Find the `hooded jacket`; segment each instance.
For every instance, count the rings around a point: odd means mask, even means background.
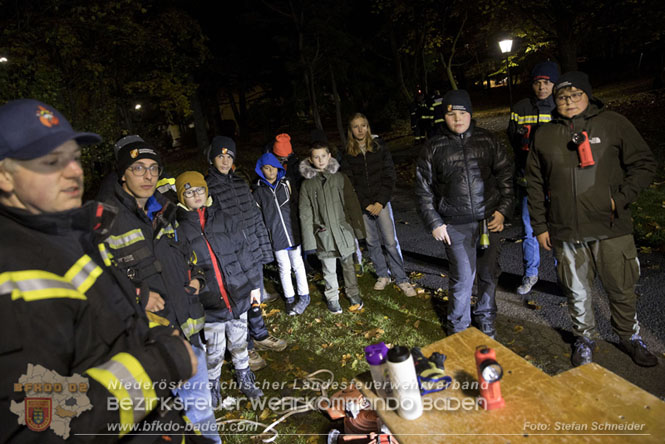
[[[179,231],[187,238],[196,254],[198,265],[204,270],[207,284],[200,294],[200,299],[206,314],[206,322],[223,322],[233,319],[238,319],[240,315],[248,311],[250,304],[250,293],[253,289],[260,288],[260,278],[248,239],[243,235],[240,223],[236,218],[228,217],[222,208],[212,205],[196,210],[190,211],[179,204],[178,211]]]
[[[206,177],[210,195],[217,204],[225,210],[225,214],[237,220],[242,227],[243,234],[250,242],[252,253],[257,264],[261,265],[271,263],[274,259],[269,237],[260,212],[256,203],[246,182],[232,171],[227,174],[221,173],[212,165]]]
[[[429,140],[423,148],[417,162],[415,192],[419,199],[418,210],[428,230],[432,230],[444,224],[462,224],[489,218],[496,210],[507,218],[512,215],[513,196],[512,179],[513,167],[505,148],[489,131],[475,126],[473,120],[468,130],[461,135],[452,132],[446,127],[442,135]]]
[[[301,186],[299,205],[303,247],[304,251],[311,251],[316,250],[318,256],[323,258],[336,257],[347,257],[356,250],[355,238],[365,239],[365,229],[359,202],[351,183],[347,176],[339,172],[339,164],[336,159],[331,157],[330,162],[324,171],[315,170],[307,158],[300,163],[300,171],[305,180]]]
[[[268,232],[274,251],[297,247],[300,243],[300,226],[298,218],[298,209],[297,196],[292,190],[290,181],[286,177],[286,171],[276,157],[271,153],[266,153],[259,158],[256,165],[255,172],[259,177],[253,195],[262,213],[264,222]],[[277,177],[274,184],[270,183],[265,177],[262,170],[263,165],[270,165],[278,170]]]
[[[394,166],[390,152],[381,142],[377,140],[377,146],[374,151],[367,151],[363,154],[353,156],[347,153],[342,157],[341,171],[348,176],[356,191],[362,210],[378,201],[384,208],[391,199],[395,187],[396,177]]]
[[[0,250],[0,366],[0,442],[82,442],[81,433],[93,433],[95,442],[117,442],[119,435],[109,435],[108,424],[130,427],[144,419],[168,424],[174,420],[185,426],[177,411],[157,416],[152,401],[170,396],[169,386],[187,378],[192,370],[187,350],[182,339],[171,335],[172,330],[162,327],[149,329],[145,315],[135,300],[135,289],[123,274],[107,267],[98,247],[116,217],[114,209],[90,201],[82,207],[64,212],[36,215],[0,205],[0,228],[3,234]],[[26,374],[35,365],[31,383],[38,380],[37,365],[66,377],[79,373],[89,387],[85,395],[90,401],[89,408],[84,404],[76,406],[53,399],[51,414],[57,409],[72,410],[68,439],[49,430],[35,432],[19,422],[19,410],[22,414],[31,394],[14,389],[22,374]],[[113,402],[126,402],[131,399],[136,408],[128,417],[123,410],[110,408]],[[123,394],[110,387],[136,387],[137,381],[153,390],[132,390]],[[160,437],[127,436],[128,441],[156,442]],[[64,396],[70,391],[62,379]]]
[[[552,122],[538,129],[527,162],[527,170],[529,211],[535,236],[549,231],[551,238],[566,242],[584,242],[615,237],[632,233],[632,223],[629,205],[636,200],[639,192],[650,184],[655,173],[656,164],[651,150],[633,125],[623,116],[615,112],[605,110],[602,102],[592,97],[586,110],[573,118],[566,118],[554,112]],[[581,131],[587,132],[595,165],[582,169],[576,147],[571,141],[572,134]],[[615,201],[616,211],[611,211],[611,199]]]

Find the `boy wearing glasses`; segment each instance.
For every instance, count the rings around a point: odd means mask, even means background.
[[[532,226],[540,245],[548,251],[553,249],[557,264],[558,279],[566,294],[576,340],[573,347],[572,364],[577,366],[591,362],[597,335],[593,311],[591,290],[594,278],[598,275],[608,295],[613,329],[620,339],[619,345],[639,366],[657,366],[657,358],[648,351],[640,336],[636,313],[635,285],[639,277],[639,263],[632,233],[632,220],[629,206],[652,180],[656,166],[651,150],[633,125],[619,113],[605,110],[602,102],[593,96],[588,76],[581,72],[569,72],[561,76],[555,87],[554,95],[556,107],[551,123],[538,130],[527,161],[528,200]]]
[[[151,325],[161,325],[172,326],[179,330],[190,342],[198,361],[197,372],[187,385],[174,391],[184,403],[187,416],[193,423],[200,424],[207,430],[216,430],[215,419],[211,404],[205,354],[199,336],[204,325],[205,315],[199,299],[199,291],[205,284],[205,276],[202,269],[195,264],[196,260],[189,242],[176,231],[176,205],[155,189],[163,166],[157,151],[136,134],[122,138],[115,143],[116,170],[119,180],[106,202],[118,210],[116,220],[105,243],[112,265],[126,274],[136,287],[137,301],[146,312]],[[219,442],[219,435],[215,433],[209,436]]]
[[[555,107],[552,93],[554,85],[558,80],[559,74],[558,66],[553,62],[547,61],[537,64],[532,71],[532,87],[533,95],[516,103],[512,109],[507,134],[515,154],[517,196],[521,209],[521,216],[525,233],[522,245],[524,272],[521,285],[517,289],[517,294],[524,295],[529,293],[538,280],[538,272],[540,264],[540,247],[531,227],[527,201],[525,172],[526,160],[537,128],[551,120],[551,113]]]

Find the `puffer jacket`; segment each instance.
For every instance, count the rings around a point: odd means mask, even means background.
[[[186,238],[177,235],[176,226],[176,205],[157,191],[147,202],[148,214],[138,207],[135,199],[126,192],[120,184],[116,184],[114,194],[108,198],[107,203],[118,209],[118,215],[105,244],[114,266],[123,271],[140,290],[139,303],[145,308],[150,290],[159,293],[165,302],[164,310],[147,315],[155,322],[165,324],[164,318],[174,326],[179,327],[190,340],[197,342],[198,335],[193,334],[203,329],[204,313],[198,297],[188,285],[194,277],[205,283],[203,271],[196,264],[196,258]]]
[[[363,154],[353,156],[347,153],[343,156],[341,166],[341,171],[348,176],[356,191],[362,210],[378,201],[383,207],[390,201],[394,190],[396,178],[395,170],[390,151],[381,143],[377,142],[377,148],[373,151],[367,151]]]
[[[347,257],[356,250],[355,238],[365,239],[365,229],[359,202],[351,183],[347,176],[339,172],[339,163],[332,157],[325,171],[317,171],[306,158],[300,165],[300,172],[305,179],[302,183],[299,202],[300,217],[303,245],[303,251],[316,251],[318,256],[323,258],[336,257]]]
[[[513,197],[512,176],[513,167],[505,148],[489,131],[476,127],[473,120],[468,130],[460,136],[446,129],[442,135],[429,140],[423,148],[417,162],[415,192],[419,200],[418,210],[428,230],[432,230],[444,224],[462,224],[489,218],[496,210],[507,218],[512,214]]]
[[[250,292],[254,289],[260,288],[260,278],[249,243],[242,232],[242,228],[237,218],[227,217],[222,208],[213,205],[190,212],[180,204],[178,210],[179,231],[190,243],[197,257],[197,264],[204,270],[207,284],[200,294],[200,299],[206,314],[206,322],[223,322],[233,319],[238,319],[240,315],[248,311],[250,304]]]
[[[80,208],[57,213],[36,215],[0,205],[0,228],[3,234],[0,244],[0,359],[0,442],[70,443],[75,442],[115,442],[121,437],[110,433],[109,425],[128,427],[137,426],[140,433],[142,420],[173,427],[175,420],[181,428],[186,425],[176,410],[157,413],[158,398],[167,399],[172,395],[169,387],[190,376],[192,369],[185,343],[165,327],[149,329],[145,314],[135,302],[135,288],[123,275],[107,267],[98,247],[115,218],[115,210],[93,201]],[[64,379],[60,403],[54,396],[50,411],[45,411],[44,420],[55,416],[57,408],[61,417],[71,412],[69,425],[60,429],[57,435],[54,430],[33,431],[19,421],[18,411],[25,412],[29,398],[52,396],[43,392],[35,394],[15,389],[20,377],[33,368],[32,382],[59,382],[40,378],[37,365],[66,377],[79,374],[88,388],[84,395],[90,400],[89,406],[71,404],[62,397],[70,391]],[[183,436],[152,436],[128,434],[123,441],[134,442],[181,442]],[[125,403],[130,400],[135,407],[133,414],[125,415],[126,409],[112,408],[114,402]],[[139,381],[153,390],[117,391],[111,387],[135,387]]]
[[[220,172],[212,165],[206,178],[210,196],[214,199],[214,205],[220,205],[230,217],[237,218],[243,228],[243,233],[249,241],[256,263],[262,265],[272,262],[274,258],[268,234],[258,207],[246,182],[232,171],[225,175]]]
[[[300,244],[300,226],[298,218],[298,208],[297,197],[292,190],[290,181],[286,177],[286,172],[276,157],[270,153],[266,153],[258,160],[255,171],[259,177],[253,195],[261,211],[274,251],[278,251],[299,246]],[[277,180],[272,184],[265,179],[261,167],[268,164],[278,169]]]
[[[555,112],[551,123],[540,128],[535,135],[534,146],[530,152],[527,163],[528,199],[531,222],[536,235],[549,231],[551,238],[567,242],[584,242],[615,237],[632,233],[632,221],[629,205],[636,200],[639,192],[650,184],[655,174],[656,164],[651,150],[633,125],[623,116],[615,112],[605,110],[602,102],[593,98],[586,110],[574,118],[565,118]],[[587,132],[595,165],[582,169],[576,147],[571,141],[572,134],[581,131]],[[615,201],[616,211],[611,211],[611,199]]]

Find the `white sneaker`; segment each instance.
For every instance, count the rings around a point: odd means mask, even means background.
[[[413,297],[417,295],[416,291],[410,282],[406,281],[408,282],[403,282],[398,284],[398,286],[407,297]]]
[[[374,286],[374,290],[381,291],[385,289],[387,285],[392,281],[389,277],[379,277],[376,282]]]

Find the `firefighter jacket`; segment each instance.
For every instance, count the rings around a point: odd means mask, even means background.
[[[390,152],[383,144],[377,141],[377,147],[372,151],[367,151],[363,154],[353,156],[348,153],[344,155],[341,165],[341,171],[348,176],[356,191],[362,209],[376,202],[380,203],[384,207],[390,201],[395,188],[396,176],[394,165]]]
[[[446,127],[444,117],[446,112],[443,105],[443,97],[439,94],[433,93],[429,100],[429,114],[431,121],[431,125],[428,132],[428,137],[432,137],[443,134]]]
[[[532,145],[536,130],[542,125],[551,121],[551,113],[555,109],[555,105],[552,94],[546,100],[538,100],[534,97],[524,99],[516,103],[512,109],[509,124],[507,130],[507,134],[515,155],[515,163],[518,176],[523,177],[528,153]]]
[[[527,161],[528,202],[531,221],[535,236],[548,231],[551,238],[566,242],[585,242],[616,237],[632,233],[632,223],[629,205],[636,200],[639,192],[650,184],[655,174],[656,164],[651,150],[633,125],[623,116],[615,112],[605,110],[602,102],[593,98],[586,110],[574,118],[564,118],[554,111],[552,123],[539,128]],[[577,146],[571,142],[572,133],[586,131],[595,165],[581,169]],[[616,209],[612,212],[611,203],[614,199]]]
[[[160,422],[174,420],[184,426],[179,414],[165,411],[158,414],[160,400],[170,397],[170,389],[189,376],[192,370],[185,343],[165,328],[149,329],[145,316],[134,302],[134,288],[125,277],[104,266],[98,247],[114,217],[110,209],[94,201],[79,208],[59,213],[38,215],[0,205],[0,229],[3,233],[0,245],[0,357],[0,441],[45,443],[66,442],[114,442],[145,420]],[[126,436],[147,442],[182,442],[182,437]],[[73,392],[67,381],[56,376],[71,377],[75,374],[84,377]],[[81,390],[90,403],[81,398],[67,395]],[[40,398],[50,398],[46,405],[34,405]],[[19,383],[52,383],[38,387]],[[44,431],[30,430],[44,425]],[[55,382],[62,383],[59,392]]]
[[[278,251],[296,247],[300,244],[300,227],[298,215],[298,206],[297,197],[292,190],[290,181],[286,177],[286,173],[284,169],[274,156],[264,156],[259,159],[255,170],[259,178],[253,192],[253,196],[259,207],[273,247],[274,251]],[[272,184],[265,179],[261,167],[267,163],[278,169],[277,180]]]
[[[227,217],[223,209],[214,204],[197,210],[189,211],[180,204],[178,210],[179,232],[188,239],[197,257],[199,266],[204,270],[207,284],[200,294],[200,298],[205,310],[206,322],[224,322],[238,317],[249,310],[251,290],[260,288],[261,279],[257,265],[254,259],[249,241],[243,234],[241,222],[237,218]]]
[[[135,199],[126,192],[120,184],[116,184],[114,194],[108,198],[107,203],[118,209],[118,215],[105,244],[112,264],[124,272],[140,291],[138,301],[143,308],[147,305],[149,290],[159,293],[165,302],[165,309],[159,312],[147,314],[152,321],[164,325],[170,324],[180,328],[187,338],[197,341],[196,333],[203,328],[204,320],[203,309],[193,288],[189,287],[190,282],[194,277],[205,283],[203,271],[196,264],[196,258],[186,238],[178,236],[176,229],[176,205],[158,192],[148,199],[146,212],[138,207]]]
[[[260,265],[271,263],[274,259],[272,249],[266,228],[263,222],[261,214],[248,186],[244,180],[232,171],[225,175],[220,172],[212,165],[206,178],[210,195],[218,205],[224,209],[226,214],[240,222],[243,228],[243,235],[249,240],[256,263]]]
[[[323,258],[338,257],[344,258],[355,252],[356,248],[355,238],[360,239],[365,239],[365,228],[359,201],[350,181],[347,176],[339,171],[339,163],[332,157],[330,162],[324,171],[316,170],[307,159],[302,161],[300,167],[301,173],[305,179],[301,187],[299,206],[303,246],[304,251],[316,251],[318,256]]]
[[[504,146],[487,130],[477,127],[473,120],[468,130],[462,134],[456,134],[446,129],[443,135],[430,139],[423,148],[416,165],[416,179],[415,192],[419,199],[418,210],[428,230],[432,230],[444,224],[461,224],[490,218],[494,211],[498,211],[507,218],[512,215],[513,196],[512,177],[512,164]]]

